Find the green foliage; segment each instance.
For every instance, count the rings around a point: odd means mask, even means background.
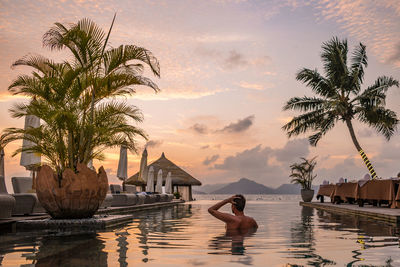
[[[42,56],[28,55],[14,63],[12,67],[27,66],[33,68],[31,75],[19,75],[8,88],[11,92],[31,97],[30,103],[23,103],[15,104],[10,110],[12,116],[18,118],[28,115],[35,115],[41,119],[41,126],[37,128],[24,129],[14,128],[5,129],[1,137],[1,147],[13,141],[25,138],[37,144],[29,148],[20,148],[15,151],[14,155],[24,150],[41,154],[46,162],[56,170],[59,176],[66,167],[75,170],[78,163],[86,164],[92,159],[104,159],[104,149],[125,145],[131,152],[136,152],[136,140],[138,136],[146,138],[146,134],[131,123],[140,123],[143,118],[138,108],[116,98],[134,94],[136,85],[142,85],[152,88],[155,92],[159,91],[157,85],[148,78],[143,76],[144,66],[148,66],[156,77],[160,77],[160,69],[158,60],[147,49],[131,45],[122,45],[117,48],[109,47],[108,42],[114,20],[107,35],[95,23],[88,19],[83,19],[74,24],[63,25],[58,23],[43,35],[43,45],[53,50],[67,50],[72,55],[59,64]]]
[[[313,175],[313,172],[317,162],[315,161],[316,157],[313,158],[309,160],[301,157],[302,161],[303,162],[291,164],[290,166],[291,170],[291,174],[288,176],[292,178],[290,183],[299,184],[302,186],[302,189],[311,189],[312,187],[312,182],[316,177],[318,175]]]
[[[181,196],[182,195],[178,192],[174,192],[173,194],[176,199],[179,199]]]
[[[389,140],[396,130],[399,121],[395,112],[385,107],[388,88],[395,86],[399,88],[399,82],[392,77],[382,76],[377,78],[374,84],[363,90],[361,89],[364,79],[364,69],[368,64],[368,59],[366,53],[366,46],[361,43],[356,47],[350,59],[350,66],[348,66],[348,50],[347,41],[335,37],[323,44],[321,57],[325,76],[321,75],[318,71],[305,68],[298,72],[296,78],[310,88],[316,96],[294,97],[288,100],[282,110],[292,110],[302,112],[282,127],[289,137],[311,132],[308,138],[311,145],[316,146],[320,139],[340,121],[345,122],[357,151],[362,149],[356,137],[351,120],[355,119],[373,128]],[[369,169],[372,174],[376,175],[374,169]]]
[[[366,46],[361,43],[356,47],[350,60],[350,66],[347,65],[348,61],[347,55],[348,49],[346,40],[340,40],[336,37],[323,44],[321,57],[325,74],[325,76],[321,75],[318,71],[305,68],[301,70],[297,73],[296,79],[302,82],[314,92],[318,96],[308,97],[293,97],[284,105],[283,110],[294,110],[299,111],[303,114],[293,117],[292,120],[283,126],[289,137],[296,136],[311,131],[312,135],[309,138],[310,144],[315,146],[318,142],[327,132],[333,128],[338,121],[350,121],[355,118],[364,123],[372,127],[379,133],[383,135],[389,140],[393,134],[399,121],[394,111],[385,108],[386,98],[386,94],[389,88],[393,86],[399,86],[399,82],[391,77],[382,76],[377,78],[374,84],[363,90],[361,88],[364,78],[364,70],[367,66]]]

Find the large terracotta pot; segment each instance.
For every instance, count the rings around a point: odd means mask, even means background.
[[[76,219],[92,217],[98,209],[100,205],[106,197],[108,186],[108,181],[106,173],[103,167],[100,168],[98,173],[90,169],[85,164],[78,164],[77,169],[77,173],[70,169],[66,169],[62,175],[61,185],[60,187],[56,174],[49,166],[45,165],[41,167],[38,173],[36,183],[36,190],[39,201],[45,209],[53,218],[60,219],[72,218]]]
[[[306,189],[301,189],[301,196],[304,202],[311,202],[311,201],[313,198],[314,194],[314,190]]]

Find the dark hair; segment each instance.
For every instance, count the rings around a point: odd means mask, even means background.
[[[245,197],[243,195],[239,194],[235,195],[236,198],[233,199],[234,204],[235,208],[239,211],[243,211],[245,207],[246,201]]]

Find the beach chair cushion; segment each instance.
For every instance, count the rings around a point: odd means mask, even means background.
[[[121,185],[113,184],[112,185],[111,183],[110,188],[112,194],[122,193],[123,191]]]

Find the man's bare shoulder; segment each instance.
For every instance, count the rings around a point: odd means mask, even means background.
[[[257,223],[256,223],[255,219],[249,216],[245,216],[246,218],[246,222],[247,220],[246,224],[250,227],[258,227]]]

